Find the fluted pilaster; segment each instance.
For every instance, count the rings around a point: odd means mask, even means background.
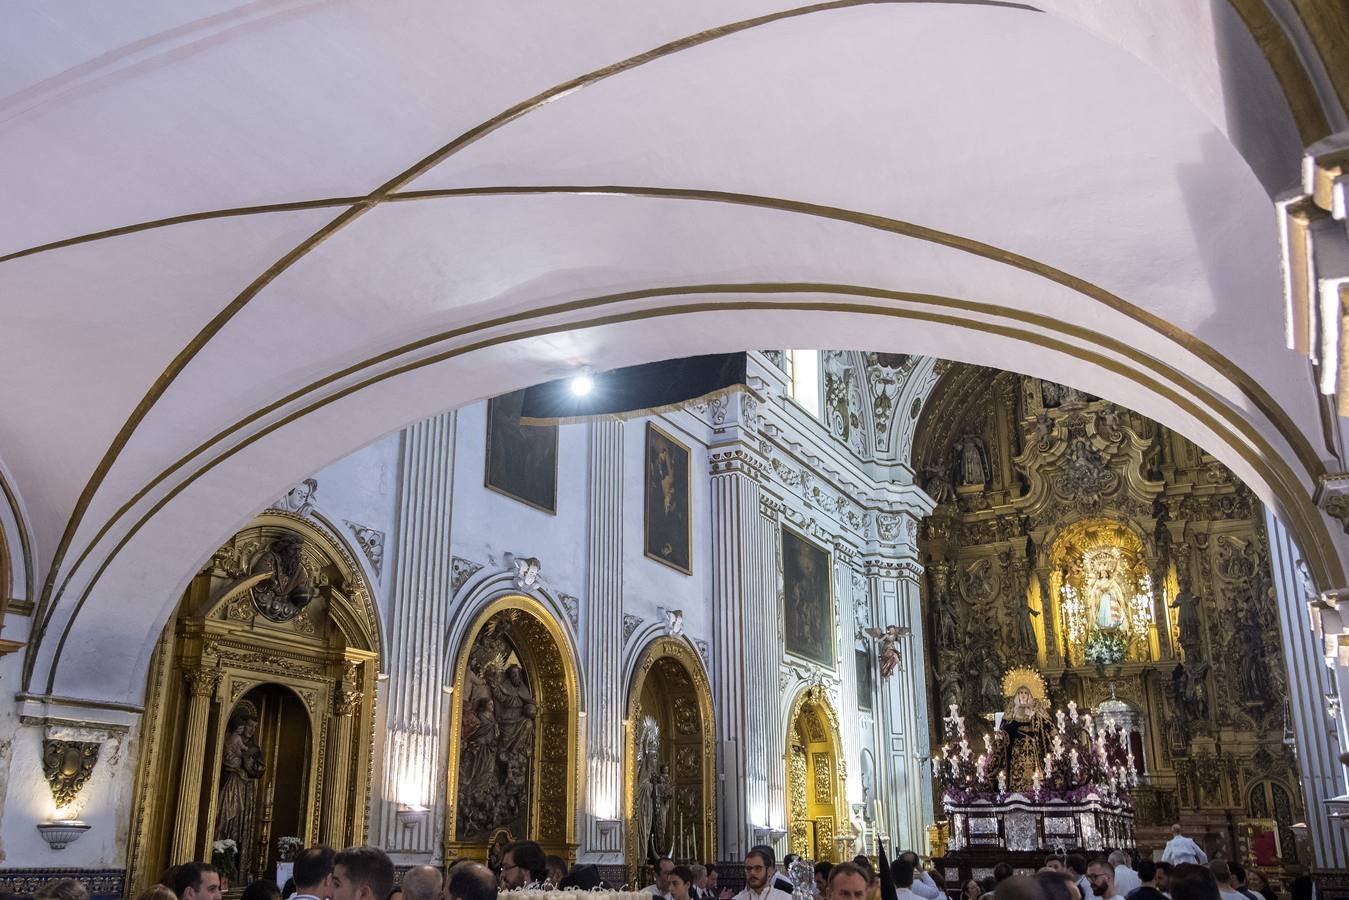
[[[601,420],[590,425],[587,599],[583,607],[585,682],[587,690],[587,795],[583,818],[582,859],[593,862],[622,863],[624,829],[615,823],[624,818],[623,723],[625,716],[622,676],[623,472],[623,423]]]
[[[456,416],[451,412],[422,421],[404,431],[402,442],[398,546],[388,631],[389,666],[387,729],[384,740],[385,778],[377,835],[380,846],[409,853],[433,853],[445,808],[440,764],[446,751],[441,745],[443,707],[444,643],[451,600],[451,523]],[[395,813],[399,805],[435,807],[436,815],[409,829],[397,823]]]
[[[184,731],[187,743],[184,749],[175,827],[170,860],[173,864],[191,861],[199,857],[198,835],[203,776],[208,722],[213,701],[222,678],[221,670],[213,668],[199,668],[185,673],[188,685],[189,697],[187,720]]]
[[[1297,757],[1307,821],[1317,869],[1342,869],[1349,865],[1349,851],[1344,830],[1329,819],[1323,801],[1345,793],[1344,772],[1337,759],[1343,749],[1335,738],[1337,723],[1330,721],[1326,706],[1328,696],[1335,693],[1331,671],[1326,665],[1310,619],[1307,597],[1298,570],[1301,554],[1282,524],[1266,509],[1265,523],[1270,547],[1270,565],[1279,607],[1281,637],[1288,677],[1288,701],[1298,749]]]
[[[718,741],[718,856],[723,860],[738,860],[754,842],[753,827],[784,824],[770,821],[772,805],[769,768],[782,768],[777,726],[776,703],[780,648],[775,623],[777,572],[774,524],[761,514],[760,461],[745,445],[734,444],[711,449],[712,587],[714,658],[718,677],[714,683]],[[786,810],[779,798],[778,817]]]

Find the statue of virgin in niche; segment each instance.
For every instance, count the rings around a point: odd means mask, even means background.
[[[641,842],[648,861],[658,859],[663,852],[657,848],[654,840],[658,813],[654,786],[661,773],[659,754],[659,725],[653,716],[647,715],[643,717],[637,741],[638,767],[635,783],[636,796],[635,811],[635,822],[638,838]]]
[[[254,703],[243,699],[235,708],[228,721],[226,738],[223,745],[215,840],[234,840],[238,854],[238,871],[235,876],[243,880],[251,880],[253,873],[250,867],[255,835],[256,792],[257,782],[264,770],[263,754],[256,740],[259,717]]]

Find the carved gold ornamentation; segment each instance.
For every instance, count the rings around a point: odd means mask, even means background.
[[[826,753],[817,753],[812,755],[814,777],[813,782],[814,786],[815,802],[823,804],[831,803],[833,798],[833,769],[830,755]]]
[[[73,801],[92,774],[97,762],[101,743],[45,739],[43,743],[43,770],[57,807],[64,808]]]
[[[199,696],[210,697],[214,696],[221,682],[224,672],[218,668],[198,668],[186,671],[185,676],[192,696]]]

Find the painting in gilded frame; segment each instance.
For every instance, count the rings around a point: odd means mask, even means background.
[[[648,423],[646,433],[644,472],[645,517],[644,538],[645,555],[685,574],[692,574],[690,496],[689,449],[652,423]]]
[[[785,650],[789,653],[832,669],[835,664],[835,628],[832,591],[832,566],[829,552],[789,529],[783,527],[781,540],[783,577]]]
[[[519,422],[523,401],[523,390],[491,399],[488,404],[485,486],[542,511],[556,514],[556,500],[559,430],[558,425],[524,425]]]

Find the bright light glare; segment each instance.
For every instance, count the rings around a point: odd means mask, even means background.
[[[593,378],[588,374],[581,374],[572,378],[570,385],[570,389],[574,396],[583,397],[588,395],[592,392],[594,385]]]

